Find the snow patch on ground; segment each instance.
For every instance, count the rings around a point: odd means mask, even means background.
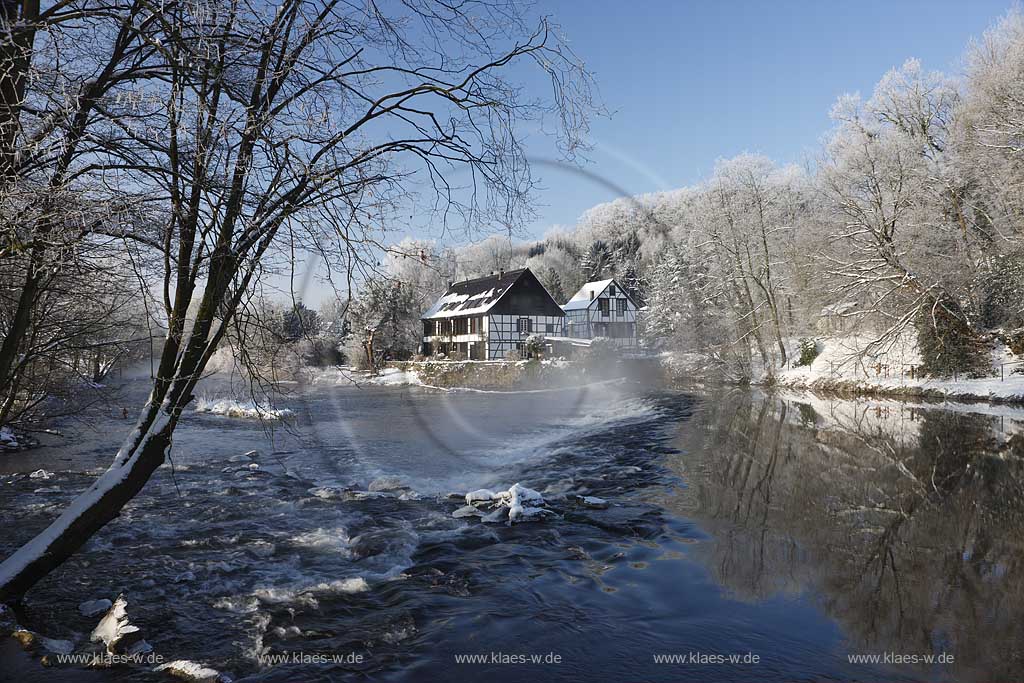
[[[992,361],[992,376],[980,378],[924,378],[916,376],[921,360],[913,333],[909,332],[901,336],[890,348],[874,351],[870,349],[871,336],[853,335],[845,337],[828,337],[818,340],[820,353],[809,366],[792,367],[778,371],[774,379],[776,385],[783,387],[866,393],[914,395],[1013,402],[1024,401],[1024,375],[1012,371],[1024,367],[1004,346],[994,349]]]
[[[259,405],[253,400],[242,400],[227,398],[215,398],[201,397],[196,400],[195,412],[207,413],[239,418],[256,419],[282,419],[292,416],[293,412],[288,409],[275,409],[268,406]]]

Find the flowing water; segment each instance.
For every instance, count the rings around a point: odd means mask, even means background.
[[[280,402],[294,411],[293,426],[266,431],[255,421],[191,412],[177,431],[171,458],[123,514],[31,593],[19,619],[44,635],[84,644],[97,619],[78,615],[78,602],[125,593],[130,618],[165,659],[191,659],[230,673],[236,681],[434,681],[476,677],[574,681],[1006,680],[1022,674],[1024,411],[977,406],[821,399],[806,395],[764,396],[748,390],[688,393],[621,382],[563,391],[504,394],[402,387],[311,386]],[[101,471],[128,425],[116,407],[96,407],[83,423],[66,425],[67,440],[0,460],[0,504],[4,525],[0,554],[25,541]],[[461,504],[448,495],[480,488],[505,489],[517,481],[542,492],[558,518],[509,526],[451,516]],[[143,668],[123,667],[89,674],[38,669],[38,680],[150,681],[166,679]],[[0,652],[0,678],[17,662],[9,647]],[[575,494],[605,498],[608,509],[584,507]],[[136,400],[144,382],[126,386],[124,401]],[[54,475],[34,480],[25,474],[42,466]],[[913,654],[918,663],[892,663]]]

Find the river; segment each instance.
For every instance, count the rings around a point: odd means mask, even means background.
[[[171,458],[124,513],[29,595],[19,620],[42,634],[84,645],[97,619],[78,615],[79,601],[125,594],[131,620],[165,659],[191,659],[231,674],[235,681],[435,681],[463,679],[573,681],[1009,680],[1023,673],[1021,611],[1024,582],[1024,410],[979,405],[836,399],[735,389],[684,391],[623,382],[552,392],[494,393],[388,386],[317,385],[296,389],[279,403],[295,412],[291,424],[269,429],[252,420],[189,412],[176,434]],[[0,460],[0,506],[6,531],[0,542],[3,555],[34,534],[103,469],[129,425],[118,406],[144,396],[144,381],[127,382],[120,399],[93,407],[84,419],[64,424],[65,439]],[[542,492],[557,518],[508,526],[452,516],[460,504],[448,495],[480,488],[505,489],[518,482]],[[165,676],[137,666],[59,675],[85,681],[166,681]],[[17,668],[19,680],[65,680],[50,670],[27,665],[8,645],[0,653],[0,678]],[[580,505],[576,494],[604,498],[607,510]],[[53,473],[49,480],[26,476],[40,467]],[[205,389],[214,393],[238,390],[214,382]]]

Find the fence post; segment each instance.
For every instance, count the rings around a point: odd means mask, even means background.
[[[1000,375],[1001,381],[1004,381],[1004,365],[1006,364],[1001,363],[1000,366]]]

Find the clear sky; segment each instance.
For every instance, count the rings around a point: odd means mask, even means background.
[[[914,56],[928,69],[959,73],[961,56],[971,38],[979,35],[1011,7],[1011,0],[859,0],[831,1],[791,0],[761,1],[550,0],[540,3],[536,11],[551,15],[563,28],[573,48],[594,73],[611,119],[594,121],[592,136],[595,147],[586,170],[631,194],[670,189],[693,184],[709,174],[716,160],[746,151],[762,153],[779,162],[799,162],[813,153],[830,125],[828,114],[837,96],[850,91],[868,95],[885,72]],[[537,238],[555,224],[570,225],[590,206],[616,198],[616,192],[592,179],[545,165],[535,170],[544,183],[538,219],[529,229]],[[551,157],[550,144],[540,138],[530,141],[537,157]]]
[[[585,209],[620,196],[672,189],[693,184],[710,175],[716,160],[746,152],[763,153],[779,163],[800,162],[815,155],[830,125],[829,112],[838,95],[852,91],[868,95],[886,71],[916,57],[927,68],[958,75],[964,50],[1012,6],[1012,0],[539,0],[534,13],[551,16],[562,28],[573,49],[594,74],[603,101],[612,116],[593,120],[591,162],[583,164],[583,173],[548,162],[556,156],[552,141],[538,132],[530,135],[528,145],[542,189],[538,194],[537,218],[518,239],[540,238],[554,226],[572,226]],[[302,287],[307,302],[316,305],[330,294],[325,287]],[[531,87],[545,88],[536,71],[520,74]],[[408,226],[417,237],[437,238],[436,229]],[[279,278],[273,282],[286,290],[287,283]],[[479,236],[489,232],[488,226],[480,226]]]

